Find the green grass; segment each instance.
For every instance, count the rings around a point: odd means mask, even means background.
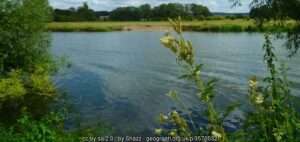
[[[159,22],[54,22],[48,24],[48,31],[73,32],[83,31],[88,32],[108,32],[112,31],[135,30],[154,30],[169,29],[169,23],[166,21]],[[293,29],[295,23],[291,21],[286,22],[285,26],[279,27],[271,23],[266,24],[262,29],[256,26],[254,20],[250,20],[238,19],[236,20],[224,19],[222,20],[216,20],[194,21],[190,21],[184,22],[183,28],[187,31],[195,31],[218,32],[244,32],[242,31],[250,32],[273,31],[287,31]]]

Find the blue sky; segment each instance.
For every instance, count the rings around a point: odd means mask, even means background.
[[[229,2],[229,0],[49,0],[51,5],[56,8],[61,8],[65,9],[71,7],[77,7],[81,5],[84,1],[88,2],[88,4],[92,9],[97,10],[111,10],[117,7],[124,6],[136,6],[147,3],[151,4],[153,6],[159,5],[159,4],[172,2],[172,3],[176,2],[181,3],[195,3],[204,5],[208,7],[211,11],[216,12],[248,12],[249,10],[249,6],[250,0],[241,0],[243,1],[243,5],[241,6],[232,8],[231,5],[232,3]]]

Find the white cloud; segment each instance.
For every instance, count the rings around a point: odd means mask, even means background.
[[[242,6],[235,7],[231,7],[232,3],[227,0],[49,0],[51,5],[56,8],[61,8],[66,9],[70,7],[77,7],[81,5],[82,5],[82,3],[86,1],[91,8],[95,10],[111,10],[117,7],[124,6],[136,6],[147,3],[151,4],[152,6],[156,6],[163,3],[171,3],[169,2],[176,3],[195,3],[204,5],[208,7],[211,11],[216,12],[248,12],[249,10],[249,4],[251,0],[243,0],[243,2]]]

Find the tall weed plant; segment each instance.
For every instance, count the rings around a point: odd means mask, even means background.
[[[191,117],[183,117],[178,112],[174,111],[167,115],[161,114],[160,118],[161,124],[170,124],[176,127],[172,129],[156,129],[155,132],[158,135],[162,135],[186,137],[204,135],[209,136],[213,136],[217,141],[222,142],[236,141],[237,142],[296,142],[300,141],[300,118],[298,113],[296,112],[291,99],[291,91],[289,87],[289,82],[286,75],[287,69],[285,65],[278,66],[278,61],[275,52],[274,53],[275,48],[272,44],[272,35],[268,33],[265,34],[265,44],[263,45],[264,55],[264,60],[266,64],[268,75],[263,80],[259,80],[254,76],[249,80],[248,99],[251,105],[249,111],[245,112],[245,117],[241,119],[241,127],[233,132],[229,132],[225,130],[224,125],[225,120],[234,110],[240,106],[239,103],[228,104],[226,111],[219,111],[215,105],[216,92],[215,94],[215,87],[216,80],[204,80],[202,74],[203,64],[200,64],[195,61],[195,53],[191,42],[185,39],[183,35],[181,19],[179,18],[175,20],[170,19],[170,23],[174,30],[176,35],[167,34],[161,38],[161,43],[172,52],[176,56],[178,64],[183,68],[186,73],[180,77],[193,83],[197,89],[196,95],[199,99],[201,104],[205,104],[205,110],[204,115],[208,121],[207,126],[195,128]],[[177,91],[170,91],[169,96],[180,103]],[[191,112],[186,109],[188,116],[191,116]],[[192,122],[191,124],[187,122]]]

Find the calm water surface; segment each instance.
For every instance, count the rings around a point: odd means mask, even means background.
[[[58,56],[65,56],[72,63],[72,67],[63,71],[55,77],[57,86],[68,93],[74,106],[80,115],[82,125],[91,126],[95,125],[100,120],[106,121],[112,124],[120,135],[131,134],[140,134],[151,135],[153,129],[159,127],[157,120],[159,113],[170,111],[175,108],[179,109],[177,104],[165,95],[172,89],[178,90],[183,101],[191,110],[201,110],[198,100],[193,95],[196,89],[187,82],[177,78],[182,74],[182,70],[178,67],[174,55],[167,49],[160,46],[159,39],[163,36],[164,32],[110,32],[108,33],[52,33],[53,40],[52,47],[53,53]],[[192,41],[196,50],[199,62],[205,64],[203,73],[206,78],[218,78],[217,92],[218,96],[217,101],[217,105],[221,108],[232,101],[238,101],[244,103],[247,91],[247,80],[253,75],[258,75],[262,78],[265,74],[265,66],[262,60],[262,55],[263,35],[256,33],[195,33],[191,32],[184,35]],[[300,87],[300,56],[298,55],[288,61],[291,68],[289,71],[289,76],[292,83],[293,95],[299,95]],[[277,48],[277,52],[281,55],[281,59],[286,60],[285,55],[287,55],[285,49]],[[281,46],[282,42],[275,42],[276,46]]]

